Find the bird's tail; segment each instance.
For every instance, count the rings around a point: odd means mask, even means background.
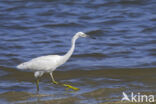
[[[16,66],[16,68],[21,70],[25,70],[27,65],[26,66],[26,62],[24,63],[22,63]]]

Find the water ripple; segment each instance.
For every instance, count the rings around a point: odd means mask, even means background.
[[[35,89],[32,83],[34,79],[33,74],[28,72],[20,72],[15,69],[16,65],[22,62],[27,61],[38,56],[56,54],[63,55],[70,49],[72,37],[78,30],[97,38],[95,40],[87,38],[81,38],[76,41],[76,47],[73,55],[68,62],[56,71],[56,79],[64,81],[69,79],[69,82],[83,89],[79,92],[66,96],[66,99],[60,98],[62,102],[65,101],[72,103],[76,103],[69,100],[72,95],[78,103],[88,103],[92,102],[98,103],[95,98],[99,99],[99,103],[102,103],[108,99],[112,100],[111,94],[113,96],[112,92],[115,91],[118,96],[126,88],[137,90],[137,88],[149,90],[153,90],[155,86],[155,79],[156,55],[156,44],[155,25],[156,17],[155,0],[100,0],[81,0],[77,1],[69,0],[64,1],[60,0],[41,0],[37,1],[27,0],[28,1],[20,0],[14,1],[12,0],[8,1],[2,0],[0,4],[0,48],[0,87],[0,97],[6,98],[6,102],[9,103],[10,98],[9,94],[33,95],[28,93],[28,92],[32,93]],[[44,79],[41,83],[42,93],[57,94],[67,95],[63,90],[55,86],[55,87],[47,83],[51,81],[50,80],[45,73]],[[31,101],[30,99],[22,100],[24,102]],[[103,96],[103,92],[107,92],[105,96]],[[57,102],[50,98],[47,98],[52,100],[52,102]],[[26,90],[27,92],[22,93],[20,92]],[[147,71],[143,69],[147,67]]]

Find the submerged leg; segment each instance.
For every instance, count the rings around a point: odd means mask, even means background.
[[[39,90],[39,79],[37,78],[36,83],[37,93]]]
[[[62,86],[67,87],[66,89],[71,89],[76,91],[80,89],[75,87],[74,87],[68,84],[64,84],[56,82],[54,79],[52,72],[51,71],[50,75],[52,79],[52,81],[54,84],[58,84]]]
[[[34,73],[34,77],[35,76],[37,80],[36,81],[37,93],[39,90],[39,78],[45,73],[42,71],[37,71]]]
[[[52,79],[52,81],[54,84],[58,84],[59,83],[55,81],[53,75],[51,71],[50,75]]]

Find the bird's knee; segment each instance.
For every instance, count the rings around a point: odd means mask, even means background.
[[[40,77],[45,73],[41,71],[36,71],[34,74],[35,77],[38,78]]]

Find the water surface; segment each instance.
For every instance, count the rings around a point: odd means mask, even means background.
[[[29,0],[25,1],[21,0],[13,1],[6,1],[2,0],[0,4],[0,81],[0,101],[3,103],[15,103],[19,104],[32,103],[44,103],[67,104],[71,103],[82,104],[95,104],[114,101],[120,101],[123,91],[132,92],[130,91],[156,94],[155,88],[156,86],[155,82],[156,78],[155,76],[156,60],[156,37],[155,33],[156,23],[156,4],[155,0],[93,0],[81,0],[77,1],[67,0],[63,1],[59,0]],[[50,76],[46,74],[41,78],[40,87],[40,93],[38,96],[36,93],[35,79],[32,72],[21,72],[16,69],[16,65],[42,55],[56,54],[63,55],[70,49],[72,36],[78,31],[81,31],[93,36],[97,40],[79,38],[76,43],[76,48],[70,60],[64,65],[58,68],[54,73],[55,79],[64,83],[68,83],[80,88],[80,91],[74,92],[70,92],[59,86],[51,84]]]

